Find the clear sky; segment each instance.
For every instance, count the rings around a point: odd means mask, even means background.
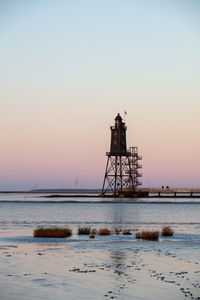
[[[127,110],[127,146],[138,146],[143,159],[143,186],[159,186],[164,185],[177,186],[200,187],[200,0],[103,0],[99,1],[91,0],[60,0],[54,1],[48,0],[0,0],[0,140],[0,189],[29,189],[38,183],[38,188],[73,188],[78,177],[78,188],[98,188],[102,186],[106,160],[105,152],[110,150],[110,131],[109,126],[113,124],[116,114]]]

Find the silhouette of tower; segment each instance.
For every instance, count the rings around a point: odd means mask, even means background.
[[[115,119],[115,125],[110,127],[111,131],[111,137],[110,152],[106,152],[107,157],[107,161],[102,191],[102,197],[107,193],[112,193],[117,198],[121,192],[130,192],[134,193],[137,189],[138,185],[141,185],[141,182],[137,178],[143,176],[137,170],[142,167],[137,161],[143,158],[138,155],[138,147],[131,147],[129,151],[127,151],[126,140],[126,132],[127,128],[121,117],[118,112],[118,114]]]

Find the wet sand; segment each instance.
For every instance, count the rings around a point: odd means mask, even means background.
[[[137,241],[132,236],[128,237],[122,236],[116,238],[112,236],[102,237],[98,236],[93,240],[89,240],[88,237],[81,237],[75,236],[75,239],[71,238],[66,240],[42,239],[33,238],[29,235],[23,235],[19,240],[11,238],[10,243],[1,243],[0,248],[0,259],[1,263],[0,276],[0,298],[8,300],[17,299],[23,300],[24,299],[69,299],[73,300],[82,299],[131,299],[150,300],[161,299],[165,300],[184,299],[200,299],[200,263],[198,253],[199,242],[192,258],[190,254],[191,250],[189,244],[175,244],[168,239],[164,239],[159,242]]]

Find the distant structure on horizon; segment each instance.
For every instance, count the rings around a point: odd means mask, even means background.
[[[107,161],[102,190],[102,196],[105,196],[107,194],[111,194],[115,197],[138,196],[139,193],[138,188],[142,183],[139,179],[142,175],[139,171],[143,166],[138,162],[143,158],[138,154],[138,147],[130,147],[127,152],[126,139],[126,132],[127,128],[124,122],[122,122],[122,118],[118,112],[118,114],[115,119],[115,125],[110,127],[111,131],[111,137],[110,152],[106,152],[107,157]]]

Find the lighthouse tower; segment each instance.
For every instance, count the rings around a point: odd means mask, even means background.
[[[137,170],[142,167],[138,162],[138,160],[143,159],[138,154],[138,147],[131,147],[127,152],[126,139],[126,132],[127,128],[121,117],[119,112],[115,119],[115,125],[110,127],[111,133],[111,137],[110,152],[106,153],[107,157],[107,161],[105,173],[102,190],[102,196],[104,196],[108,193],[116,197],[125,192],[129,192],[133,193],[136,192],[138,185],[141,185],[141,182],[137,178],[143,176]]]

